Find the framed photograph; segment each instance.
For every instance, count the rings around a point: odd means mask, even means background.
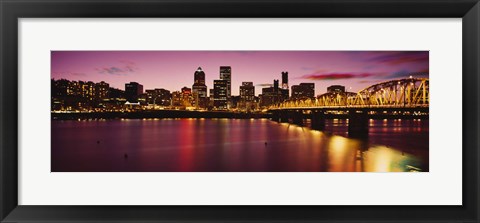
[[[103,222],[255,221],[378,222],[479,222],[478,98],[480,5],[477,0],[459,1],[292,1],[141,1],[100,1],[78,0],[52,1],[1,1],[1,36],[0,189],[0,222]]]

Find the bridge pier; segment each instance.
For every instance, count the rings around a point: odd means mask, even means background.
[[[299,126],[303,126],[303,112],[301,111],[293,111],[291,116],[292,118],[293,125],[294,124]]]
[[[280,122],[280,118],[279,111],[273,111],[271,116],[271,120],[276,122]]]
[[[315,130],[319,130],[321,131],[325,130],[325,119],[324,115],[322,111],[312,111],[311,116],[311,128]]]
[[[279,114],[279,121],[280,123],[284,123],[289,122],[288,111],[280,111]]]
[[[354,138],[366,138],[368,137],[369,127],[369,122],[368,115],[366,111],[359,111],[354,109],[350,109],[349,112],[348,119],[349,117],[348,126],[348,136]]]

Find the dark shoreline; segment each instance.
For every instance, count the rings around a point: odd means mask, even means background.
[[[148,118],[146,119],[157,118],[161,119],[164,118],[218,118],[241,119],[260,119],[265,118],[269,119],[273,116],[269,113],[245,113],[221,111],[196,111],[174,110],[157,110],[153,111],[123,112],[102,112],[80,113],[51,113],[51,120],[70,120],[103,119],[141,119]],[[369,118],[374,119],[421,119],[425,120],[429,119],[429,115],[401,115],[379,114],[374,115],[370,115]],[[349,118],[347,114],[325,114],[325,119],[347,119]],[[310,115],[305,114],[303,119],[308,119]]]
[[[158,110],[154,111],[149,111],[127,112],[102,112],[80,113],[51,113],[52,120],[67,120],[90,119],[132,119],[155,118],[226,118],[245,119],[249,119],[253,118],[257,119],[264,118],[270,118],[270,114],[266,113],[242,113],[219,111],[196,111],[174,110]]]

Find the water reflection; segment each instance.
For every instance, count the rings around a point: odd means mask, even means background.
[[[82,172],[99,171],[103,172],[114,171],[195,172],[199,171],[208,172],[229,171],[236,172],[289,172],[293,171],[312,172],[383,172],[428,171],[428,160],[424,156],[428,157],[428,122],[423,124],[415,121],[408,122],[404,120],[388,121],[384,127],[384,120],[372,121],[368,141],[344,138],[346,120],[332,120],[330,131],[325,132],[315,131],[286,123],[281,124],[264,119],[159,119],[141,120],[70,121],[52,121],[52,171],[78,171]],[[124,154],[128,154],[128,158],[123,158]]]

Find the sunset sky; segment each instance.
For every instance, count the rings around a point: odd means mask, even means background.
[[[194,73],[199,66],[205,71],[207,89],[213,88],[213,79],[219,79],[219,66],[232,66],[232,95],[238,95],[241,82],[250,81],[256,85],[255,92],[256,96],[261,93],[261,88],[273,83],[273,79],[281,79],[281,72],[286,70],[289,74],[289,86],[305,82],[315,82],[315,90],[317,95],[326,92],[326,88],[331,85],[344,85],[348,91],[356,92],[375,83],[394,79],[407,78],[411,75],[415,77],[428,77],[429,71],[429,51],[424,51],[51,51],[51,78],[58,79],[78,80],[98,82],[103,81],[108,82],[110,86],[124,90],[125,83],[134,81],[143,85],[145,89],[163,88],[172,91],[180,90],[184,85],[191,88],[194,80]]]

